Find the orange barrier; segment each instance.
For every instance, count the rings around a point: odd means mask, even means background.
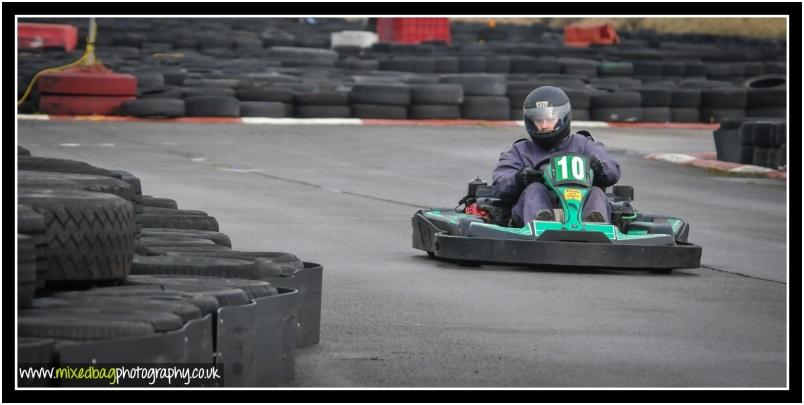
[[[68,52],[72,51],[76,48],[78,40],[78,30],[75,26],[60,24],[30,23],[18,23],[18,47],[22,49],[63,47]]]
[[[614,27],[611,23],[604,23],[606,24],[582,25],[572,24],[564,27],[564,42],[566,46],[586,47],[592,44],[598,44],[611,45],[619,43],[619,38]]]

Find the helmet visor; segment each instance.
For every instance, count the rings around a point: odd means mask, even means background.
[[[551,132],[557,129],[556,127],[570,111],[571,108],[569,103],[560,106],[552,107],[539,107],[526,109],[522,109],[526,118],[532,121],[538,132]]]

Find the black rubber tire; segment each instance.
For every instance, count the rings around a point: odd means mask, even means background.
[[[75,315],[71,316],[22,316],[17,319],[18,336],[50,338],[77,341],[103,340],[133,336],[151,335],[155,333],[153,326],[145,322],[113,321],[106,319],[88,319],[84,316]]]
[[[754,146],[750,145],[743,144],[741,147],[741,152],[740,163],[747,164],[753,164],[754,150]]]
[[[624,107],[618,108],[604,108],[590,109],[590,116],[593,121],[620,122],[638,122],[642,120],[641,107],[632,107],[628,108]]]
[[[260,279],[260,274],[253,261],[194,256],[135,256],[131,268],[131,274],[166,274],[200,276],[212,276],[232,278]]]
[[[785,144],[786,144],[787,140],[786,122],[778,122],[775,126],[773,131],[774,137],[774,143],[776,147],[780,147]]]
[[[785,87],[780,88],[749,88],[747,95],[747,109],[757,108],[782,107],[786,107],[786,95],[787,91]]]
[[[441,75],[440,83],[453,84],[462,85],[464,97],[471,96],[505,96],[507,89],[505,80],[505,76],[497,74],[460,74],[456,75]]]
[[[235,90],[231,88],[194,87],[186,87],[182,89],[182,97],[185,99],[196,97],[235,97]],[[186,108],[186,102],[185,104],[185,110]]]
[[[701,122],[711,123],[718,122],[724,119],[731,118],[738,118],[746,116],[746,110],[741,108],[718,108],[714,109],[708,108],[701,108],[700,110]]]
[[[485,58],[478,56],[459,56],[459,71],[469,73],[481,73],[485,71]]]
[[[638,76],[661,76],[662,70],[662,63],[658,61],[646,60],[637,60],[633,62],[633,75]]]
[[[754,147],[753,153],[752,164],[757,166],[766,167],[768,160],[768,156],[770,149],[763,147]]]
[[[142,237],[159,237],[163,236],[168,237],[183,237],[207,239],[219,245],[231,248],[232,244],[228,235],[218,232],[198,230],[177,229],[163,228],[142,228],[140,235]]]
[[[573,108],[572,113],[572,119],[575,121],[590,121],[591,117],[589,110],[583,109],[577,109]],[[520,109],[517,110],[518,115],[516,119],[518,120],[524,118],[522,117],[523,111]]]
[[[461,117],[467,119],[492,120],[510,120],[510,103],[507,97],[493,96],[466,96],[461,107]]]
[[[18,256],[17,261],[18,308],[30,308],[37,286],[36,249],[34,239],[30,236],[18,234],[17,239],[18,246],[17,251]]]
[[[670,106],[674,108],[694,108],[698,109],[700,107],[701,99],[701,92],[699,89],[681,88],[676,88],[671,90],[671,99]]]
[[[167,208],[155,207],[143,207],[143,214],[160,215],[186,215],[205,216],[209,215],[206,212],[198,210],[182,209]]]
[[[212,257],[238,259],[254,261],[264,278],[284,276],[290,275],[303,268],[303,262],[295,255],[291,253],[281,252],[256,252],[234,251],[209,251],[205,252],[168,252],[167,255],[172,256],[189,256]]]
[[[424,84],[420,85],[411,85],[411,103],[414,105],[458,105],[462,103],[464,98],[462,86],[455,84]]]
[[[48,283],[55,282],[105,281],[125,279],[129,272],[134,252],[135,227],[133,206],[130,202],[111,194],[70,190],[36,191],[20,190],[18,201],[29,206],[35,211],[43,215],[47,229],[48,247],[47,276]]]
[[[217,220],[213,217],[209,216],[191,215],[170,215],[148,214],[142,214],[142,228],[163,228],[186,229],[192,229],[214,231],[219,231],[219,226]]]
[[[784,166],[786,166],[787,160],[787,148],[786,143],[781,146],[780,146],[776,155],[776,159],[774,163],[774,167],[778,168]]]
[[[267,101],[287,103],[292,103],[294,98],[294,93],[290,89],[284,88],[272,88],[252,88],[238,89],[236,93],[238,99],[244,101]]]
[[[560,57],[558,59],[561,64],[561,73],[566,74],[572,74],[583,75],[592,78],[597,76],[598,62],[594,60],[569,57]]]
[[[32,156],[18,156],[17,170],[60,172],[67,173],[88,174],[113,177],[118,177],[112,171],[94,166],[85,162],[67,159],[63,159]]]
[[[287,108],[285,104],[280,102],[271,102],[249,101],[240,101],[240,117],[260,117],[279,118],[283,118],[287,116]]]
[[[208,239],[188,237],[189,236],[140,236],[140,238],[135,242],[140,251],[144,251],[148,250],[141,248],[156,247],[198,247],[221,246]]]
[[[319,60],[322,61],[333,61],[338,59],[338,53],[329,49],[320,49],[304,47],[271,46],[266,55],[281,59]],[[297,37],[297,43],[299,40]]]
[[[777,156],[776,156],[780,149],[778,148],[770,148],[768,152],[767,161],[766,161],[764,166],[772,169],[776,170],[779,168],[774,164],[777,160]]]
[[[644,107],[668,107],[671,105],[672,95],[672,89],[656,87],[641,87],[632,89],[640,93],[642,101],[641,106]]]
[[[181,284],[176,283],[169,285],[141,285],[127,286],[135,288],[137,287],[146,288],[156,288],[160,290],[190,293],[200,293],[207,296],[210,296],[216,299],[220,307],[231,306],[247,305],[250,301],[246,293],[240,289],[210,285],[203,285],[195,283]]]
[[[113,307],[67,307],[63,308],[29,309],[21,312],[20,316],[29,317],[78,317],[84,319],[131,322],[141,322],[151,325],[155,333],[162,333],[180,329],[184,326],[184,322],[182,318],[172,312],[162,311],[146,311],[132,308],[120,309]]]
[[[485,56],[485,67],[484,72],[491,73],[510,73],[510,59],[508,56],[500,55],[495,55],[493,56]]]
[[[352,104],[352,116],[359,118],[392,119],[406,119],[408,118],[406,106],[372,104]]]
[[[143,117],[181,117],[185,115],[185,104],[184,100],[178,99],[156,98],[150,98],[148,99],[137,99],[124,102],[121,106],[121,114],[126,116]]]
[[[775,136],[774,131],[776,123],[769,121],[755,121],[751,127],[751,142],[755,147],[764,148],[769,148],[774,146],[775,140]]]
[[[458,58],[453,56],[439,56],[434,58],[434,68],[436,73],[455,73],[459,71],[459,67],[460,63]]]
[[[214,88],[237,88],[240,84],[240,80],[234,79],[215,79],[207,78],[195,79],[189,78],[184,80],[182,84],[184,87],[188,87],[193,88],[193,87]]]
[[[185,246],[161,247],[157,246],[149,247],[141,247],[136,253],[145,256],[163,256],[173,252],[207,252],[230,251],[231,249],[225,246],[216,244],[210,244],[212,245],[196,246]]]
[[[354,85],[350,94],[350,102],[354,108],[355,105],[379,105],[406,106],[410,104],[411,96],[411,91],[410,86],[403,84],[389,84],[365,83]],[[371,118],[369,117],[363,117],[355,111],[355,116],[363,118]],[[365,113],[365,109],[361,109],[361,114]]]
[[[138,99],[182,99],[182,90],[179,86],[169,85],[162,85],[160,86],[147,87],[138,90],[137,95]]]
[[[634,71],[634,67],[632,63],[628,62],[624,62],[602,61],[597,67],[597,73],[599,77],[622,76],[629,77],[633,75]]]
[[[747,93],[746,89],[738,87],[730,87],[722,88],[705,89],[701,90],[701,105],[702,109],[745,109],[747,102]]]
[[[409,119],[461,119],[461,107],[458,105],[417,105],[415,104],[410,106],[409,111]]]
[[[164,77],[161,73],[157,72],[147,71],[143,71],[139,72],[134,72],[128,73],[136,77],[137,81],[137,87],[142,88],[160,86],[165,84]]]
[[[619,91],[617,92],[596,92],[591,94],[590,110],[602,109],[609,110],[617,109],[621,107],[630,108],[641,106],[642,102],[641,94],[636,91]],[[596,114],[592,113],[593,117]]]
[[[44,216],[34,211],[28,206],[22,204],[18,204],[17,216],[18,220],[18,233],[29,236],[33,238],[36,258],[35,260],[36,268],[36,288],[39,289],[45,287],[47,271],[47,262],[48,258],[47,249],[47,228],[45,224]]]
[[[118,178],[105,176],[70,173],[27,171],[18,171],[18,186],[22,188],[59,189],[69,189],[99,192],[113,194],[129,201],[134,205],[135,213],[135,223],[140,224],[142,210],[141,195],[136,193],[136,184],[124,181]]]
[[[693,123],[700,122],[700,110],[697,108],[671,108],[671,122],[689,123]]]
[[[672,111],[670,107],[642,107],[641,110],[642,117],[641,120],[643,122],[670,122],[672,119]]]
[[[746,115],[750,117],[765,117],[782,118],[786,118],[787,114],[787,109],[784,107],[764,107],[762,108],[750,108],[746,110]]]
[[[125,285],[99,288],[82,291],[69,291],[53,294],[53,298],[70,300],[75,299],[83,299],[88,293],[94,297],[113,298],[130,298],[167,301],[172,303],[176,301],[189,303],[199,308],[202,312],[202,316],[215,312],[221,306],[218,299],[210,295],[206,295],[202,293],[182,291],[174,289],[164,289],[157,285],[152,286],[123,284]]]
[[[233,97],[217,96],[198,96],[184,99],[185,103],[186,115],[190,117],[240,117],[240,104],[239,100]]]
[[[563,88],[563,90],[570,100],[570,102],[574,116],[575,111],[579,109],[584,110],[588,110],[591,104],[591,100],[592,92],[582,89],[567,88]],[[523,102],[517,104],[520,106],[525,103],[523,98]]]
[[[336,90],[334,91],[322,91],[310,93],[297,93],[294,97],[294,102],[297,106],[304,105],[324,105],[347,106],[349,105],[349,91]]]
[[[148,195],[142,195],[142,203],[143,207],[150,207],[167,208],[178,209],[178,205],[176,201],[172,199],[156,197]]]
[[[352,115],[352,109],[347,105],[299,105],[295,107],[294,117],[303,118],[350,118]]]
[[[775,88],[786,87],[787,83],[787,77],[783,74],[768,74],[764,75],[760,75],[755,77],[752,77],[743,82],[743,87],[748,88]]]
[[[178,316],[184,323],[202,317],[202,311],[198,306],[187,301],[158,299],[146,297],[142,298],[134,296],[106,296],[94,294],[95,289],[77,291],[67,297],[59,294],[49,297],[36,299],[32,303],[33,308],[41,309],[76,308],[112,308],[118,311],[138,310],[156,312],[169,312]]]
[[[260,280],[254,280],[205,276],[188,277],[177,275],[150,275],[146,276],[133,276],[129,278],[128,284],[159,284],[169,286],[173,284],[194,284],[219,286],[240,289],[244,291],[250,300],[278,294],[278,290],[268,282]]]

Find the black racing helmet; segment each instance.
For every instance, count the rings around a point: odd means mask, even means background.
[[[550,149],[570,134],[571,110],[569,97],[560,88],[549,86],[542,86],[532,91],[527,97],[523,106],[523,116],[526,129],[533,142],[546,149]],[[555,125],[550,128],[539,130],[535,122],[542,120],[555,120]]]

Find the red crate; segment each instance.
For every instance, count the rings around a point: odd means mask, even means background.
[[[41,48],[62,47],[69,52],[75,50],[78,40],[78,29],[72,25],[56,24],[32,23],[18,23],[18,47],[22,49],[31,48]]]
[[[572,24],[564,27],[564,42],[566,46],[586,47],[592,44],[600,44],[611,45],[619,43],[619,38],[613,25],[609,23],[603,24],[587,24],[583,25],[577,24]]]
[[[449,18],[377,18],[377,31],[380,42],[389,42],[411,44],[420,43],[426,41],[442,41],[448,44],[451,42]]]

